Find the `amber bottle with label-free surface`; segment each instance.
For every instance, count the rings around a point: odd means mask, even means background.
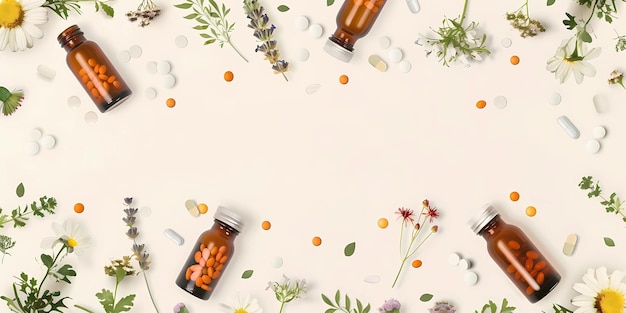
[[[128,98],[133,93],[126,83],[99,46],[94,42],[86,40],[83,31],[76,25],[72,25],[63,31],[57,38],[58,42],[67,52],[66,60],[67,64],[77,79],[101,112],[104,113],[116,107]]]
[[[476,234],[482,236],[486,241],[489,255],[530,302],[535,303],[543,298],[556,287],[561,278],[559,274],[545,257],[524,233],[520,228],[504,222],[494,207],[487,203],[482,213],[476,220],[470,221],[471,227]]]
[[[364,37],[370,30],[387,0],[345,0],[336,17],[337,29],[335,32],[327,41],[324,48],[329,54],[344,62],[348,62],[352,59],[355,42],[360,38]]]
[[[210,297],[224,270],[233,255],[235,247],[234,242],[235,237],[239,234],[243,225],[241,217],[235,212],[220,205],[216,211],[212,228],[202,233],[194,245],[187,259],[176,280],[176,284],[181,288],[198,298],[206,300]]]

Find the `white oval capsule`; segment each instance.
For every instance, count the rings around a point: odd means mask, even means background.
[[[567,237],[562,250],[565,255],[570,256],[572,255],[576,246],[577,240],[577,235],[575,234],[569,234]]]
[[[368,59],[369,64],[371,65],[379,71],[384,72],[387,70],[387,65],[378,55],[372,54],[374,55],[370,55]]]
[[[173,242],[177,245],[179,245],[179,246],[184,244],[184,238],[178,234],[178,233],[173,230],[169,228],[164,230],[164,235]]]
[[[53,69],[47,66],[43,65],[38,65],[37,70],[39,75],[40,75],[44,78],[45,78],[49,80],[53,80],[56,74],[56,71]]]
[[[417,0],[407,0],[406,2],[408,6],[411,13],[415,14],[419,12],[420,10],[420,6]]]
[[[557,118],[557,122],[566,133],[568,136],[574,139],[578,138],[580,136],[580,132],[579,131],[576,127],[571,121],[568,117],[563,115]]]

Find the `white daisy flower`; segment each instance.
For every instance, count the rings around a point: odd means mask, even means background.
[[[573,313],[623,313],[625,308],[626,286],[622,281],[626,273],[616,270],[609,276],[605,267],[601,267],[597,269],[589,269],[586,274],[582,277],[583,283],[575,283],[572,288],[581,294],[572,299],[572,304],[579,307]]]
[[[586,45],[582,42],[578,42],[574,36],[568,40],[564,40],[557,50],[555,56],[548,60],[546,68],[550,72],[555,73],[555,77],[560,80],[561,84],[565,82],[572,73],[578,84],[582,83],[584,76],[594,77],[596,73],[595,68],[587,61],[597,57],[601,52],[601,48],[594,48],[588,51],[587,52]]]
[[[45,0],[0,0],[0,51],[5,49],[7,46],[13,51],[21,50],[22,51],[32,47],[34,43],[34,39],[39,39],[43,37],[43,33],[36,25],[45,24],[48,20],[48,13],[46,8],[41,6],[45,3]]]
[[[90,245],[90,237],[83,232],[80,228],[80,225],[67,221],[66,221],[61,225],[57,223],[52,223],[52,227],[55,233],[55,237],[45,238],[42,242],[42,248],[50,248],[59,243],[63,244],[68,249],[68,253],[76,253],[77,255],[81,255],[84,249]]]
[[[251,298],[247,295],[243,296],[243,297],[238,294],[231,304],[220,303],[223,312],[228,313],[262,313],[262,310],[258,304],[257,299]]]

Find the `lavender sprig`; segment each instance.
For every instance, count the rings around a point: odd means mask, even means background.
[[[272,68],[276,74],[280,72],[287,82],[288,80],[285,74],[289,69],[289,63],[280,59],[280,54],[277,45],[276,40],[274,40],[273,33],[275,29],[275,25],[269,23],[269,17],[264,12],[264,8],[259,4],[257,0],[244,0],[244,11],[250,21],[248,27],[254,29],[254,35],[260,43],[256,47],[255,52],[260,52],[264,53],[266,59],[272,64]]]

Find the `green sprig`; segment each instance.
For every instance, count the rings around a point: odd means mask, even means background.
[[[5,235],[0,235],[0,253],[1,251],[3,255],[2,258],[2,263],[5,255],[10,255],[10,253],[8,253],[8,250],[15,246],[16,243],[12,238]]]
[[[554,312],[555,313],[572,313],[574,312],[558,304],[553,304],[552,310],[553,308]],[[545,313],[545,311],[542,312]]]
[[[353,300],[346,294],[343,298],[344,300],[344,304],[342,304],[342,298],[340,290],[337,290],[334,297],[334,302],[327,296],[322,293],[321,295],[322,299],[325,303],[331,307],[324,312],[327,313],[333,313],[337,311],[341,311],[347,313],[367,313],[370,311],[371,307],[369,303],[364,307],[362,302],[358,299],[355,299],[356,307],[352,307]]]
[[[32,215],[40,217],[44,217],[46,213],[49,214],[54,214],[56,208],[57,202],[54,197],[41,196],[38,204],[35,200],[30,204],[30,208],[27,204],[24,208],[19,207],[13,210],[12,211],[10,216],[6,214],[1,214],[3,209],[0,209],[0,228],[4,227],[4,224],[13,223],[14,228],[23,227],[25,226],[30,217],[29,215]]]
[[[95,11],[97,12],[101,9],[106,15],[110,17],[114,17],[114,8],[104,2],[108,0],[103,1],[95,0],[47,0],[42,6],[49,8],[62,18],[66,20],[69,16],[69,12],[73,11],[78,14],[82,14],[80,3],[93,2],[95,7]]]
[[[504,298],[500,307],[500,311],[498,311],[497,305],[491,300],[489,300],[489,302],[483,306],[481,310],[476,310],[475,313],[510,313],[515,311],[516,307],[510,306],[509,306],[508,302],[506,298]]]
[[[602,201],[599,203],[604,206],[607,213],[614,213],[617,215],[621,215],[623,221],[626,222],[626,215],[622,206],[623,202],[617,195],[615,192],[611,193],[608,198],[608,199],[603,195],[603,191],[600,186],[598,181],[594,182],[592,176],[582,177],[581,181],[578,185],[581,190],[586,190],[588,198],[594,198],[599,197]]]

